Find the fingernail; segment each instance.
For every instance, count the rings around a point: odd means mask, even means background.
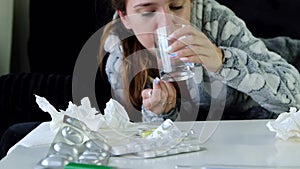
[[[152,94],[152,90],[151,90],[148,92],[148,96],[151,96]]]
[[[172,57],[177,57],[177,53],[170,53],[169,56]]]
[[[153,82],[154,82],[155,86],[156,85],[159,83],[160,79],[157,77],[156,77]]]
[[[165,50],[165,52],[168,52],[172,50],[172,46],[168,46]]]
[[[183,57],[179,59],[182,61],[187,61],[189,59],[185,57]]]
[[[172,34],[168,36],[167,39],[170,40],[173,38],[174,38],[174,34]]]
[[[178,41],[182,41],[182,39],[186,38],[185,34],[183,37],[182,35],[179,39],[178,37]]]

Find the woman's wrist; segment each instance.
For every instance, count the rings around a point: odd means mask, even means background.
[[[224,53],[222,49],[218,47],[217,48],[217,52],[219,57],[221,61],[222,64],[224,60]]]
[[[176,107],[176,100],[174,104],[174,102],[169,102],[163,103],[164,110],[163,110],[161,114],[165,114],[169,113],[172,109]]]
[[[169,111],[164,113],[165,114],[163,114],[160,116],[164,118],[162,119],[172,119],[170,118],[176,115],[176,107],[172,107]]]
[[[224,61],[224,53],[222,49],[216,46],[215,47],[217,53],[217,57],[218,55],[220,65],[218,67],[215,71],[212,72],[218,72],[222,66]]]
[[[150,110],[149,110],[142,105],[142,116],[143,114],[142,120],[145,122],[161,122],[165,120],[166,119],[170,119],[174,121],[175,121],[178,115],[178,110],[177,112],[178,108],[177,105],[176,105],[169,110],[170,111],[163,113],[165,114],[157,114],[153,112]]]
[[[178,116],[181,103],[181,99],[180,98],[176,98],[175,104],[166,112],[165,113],[160,115],[163,119],[170,119],[174,121],[176,120]]]

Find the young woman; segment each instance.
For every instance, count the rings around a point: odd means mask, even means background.
[[[276,114],[286,111],[292,106],[300,108],[300,76],[298,71],[278,54],[269,51],[261,40],[252,36],[242,20],[235,16],[231,10],[213,0],[111,0],[118,15],[112,23],[106,27],[102,41],[101,55],[108,53],[107,62],[101,62],[113,90],[113,97],[124,105],[132,119],[136,120],[136,110],[141,111],[143,121],[162,121],[168,118],[173,120],[194,118],[199,120],[212,119],[274,118]],[[181,82],[173,83],[157,79],[159,73],[156,67],[153,33],[157,28],[172,24],[186,24],[170,37],[182,41],[175,41],[170,47],[168,52],[185,62],[192,62],[196,65],[194,78]],[[119,23],[117,17],[121,19]]]

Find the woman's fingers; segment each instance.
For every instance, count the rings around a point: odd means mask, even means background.
[[[155,78],[153,81],[153,87],[152,94],[155,98],[159,98],[161,95],[161,88],[159,82],[160,84],[160,79],[159,78]]]
[[[204,46],[205,42],[204,44],[205,40],[204,37],[200,36],[192,35],[185,35],[180,37],[170,45],[172,46],[170,51],[169,51],[170,53],[175,52],[182,49],[187,48],[187,46]]]
[[[146,89],[142,91],[142,97],[145,99],[147,99],[151,97],[152,95],[152,89]]]
[[[147,109],[151,108],[151,103],[152,89],[146,89],[142,91],[143,104],[145,108],[146,107]]]
[[[164,93],[166,89],[165,90],[165,86],[161,85],[160,79],[159,78],[155,78],[153,84],[153,89],[146,89],[142,91],[143,104],[145,108],[146,108],[157,114],[161,114],[164,110],[165,107],[164,106],[162,103],[162,99],[165,94]]]
[[[171,108],[175,107],[176,103],[176,90],[172,84],[168,82],[164,81],[163,82],[166,87],[168,93],[167,95],[165,105],[166,103],[165,112],[166,112],[170,110]]]
[[[189,26],[181,28],[173,34],[171,38],[173,42],[170,47],[168,52],[171,53],[174,58],[172,59],[179,59],[184,62],[190,62],[202,64],[206,69],[210,71],[215,72],[222,66],[223,62],[223,54],[222,50],[214,45],[207,37],[203,32],[199,31],[191,26],[189,24]]]
[[[145,108],[146,108],[157,114],[160,114],[168,111],[176,105],[176,91],[174,87],[171,83],[157,79],[155,79],[153,85],[153,89],[146,89],[142,91],[143,104]]]

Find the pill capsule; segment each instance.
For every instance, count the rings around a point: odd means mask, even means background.
[[[75,161],[74,157],[71,156],[66,154],[61,154],[55,153],[57,154],[50,154],[49,157],[54,157],[54,156],[63,158],[69,161]]]
[[[64,126],[66,127],[62,128],[61,132],[63,137],[68,141],[69,141],[74,144],[81,144],[83,141],[83,136],[80,132],[75,129],[68,126]]]
[[[98,160],[100,161],[104,161],[103,162],[108,160],[108,158],[103,156],[98,156]]]
[[[92,154],[83,154],[81,155],[80,155],[78,159],[81,160],[98,160],[98,155]]]
[[[73,156],[73,157],[78,155],[78,151],[77,148],[74,147],[70,145],[63,142],[57,142],[59,143],[55,143],[53,146],[53,149],[57,152],[62,154],[66,154],[72,156]]]
[[[87,164],[95,164],[102,163],[100,161],[91,159],[78,159],[78,163]]]
[[[90,151],[89,150],[85,150],[82,154],[83,155],[87,155],[85,154],[89,155],[94,154],[92,155],[99,156],[100,154],[100,152]]]
[[[72,126],[76,127],[77,128],[85,131],[86,129],[87,131],[87,127],[86,124],[82,122],[77,119],[70,117],[66,117],[66,119],[64,119],[64,122],[71,125]]]
[[[107,152],[102,152],[99,154],[103,157],[109,157],[111,155]]]
[[[89,140],[85,142],[85,144],[86,148],[87,148],[91,151],[109,151],[111,150],[111,146],[110,146],[107,144],[98,140]]]
[[[68,164],[70,162],[66,159],[58,156],[50,156],[52,157],[47,157],[41,161],[41,165],[46,166],[50,168],[51,166],[51,168],[54,167],[60,167]]]
[[[79,164],[80,163],[91,164],[100,164],[102,165],[107,164],[108,160],[105,158],[99,155],[91,154],[83,154],[85,155],[81,155],[78,159]]]
[[[95,152],[86,150],[81,154],[84,155],[93,155],[99,157],[104,157],[104,158],[109,156],[109,153],[107,152]]]
[[[105,152],[96,152],[84,151],[82,154],[82,156],[94,156],[98,158],[98,160],[104,160],[109,158],[109,156],[110,158],[109,153]]]

